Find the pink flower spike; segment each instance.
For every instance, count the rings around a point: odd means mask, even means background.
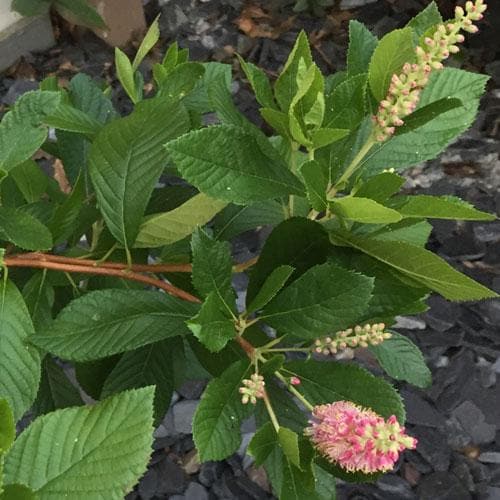
[[[297,376],[292,376],[290,379],[290,384],[296,386],[301,384],[301,382],[300,378],[296,377]]]
[[[305,432],[310,438],[317,450],[330,461],[351,472],[358,471],[365,473],[383,472],[392,470],[402,451],[406,449],[414,449],[417,443],[416,439],[407,435],[404,428],[400,426],[395,416],[391,416],[387,420],[369,409],[365,409],[349,401],[339,401],[334,403],[316,406],[312,413],[313,418]]]

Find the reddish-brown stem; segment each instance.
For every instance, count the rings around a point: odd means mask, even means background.
[[[258,259],[258,256],[247,261],[233,266],[233,271],[236,273],[240,273],[251,267],[257,263]]]
[[[95,260],[78,258],[34,252],[35,253],[28,253],[13,255],[9,258],[18,258],[24,260],[32,260],[48,262],[56,262],[88,267],[92,266],[94,267],[111,269],[130,270],[136,272],[162,273],[165,272],[191,272],[192,268],[191,264],[134,264],[129,268],[128,264],[116,262],[102,262]]]
[[[240,346],[245,352],[248,356],[249,358],[253,359],[253,356],[255,349],[253,345],[241,336],[237,336],[235,339]]]
[[[8,267],[21,267],[45,269],[49,269],[64,272],[90,274],[95,275],[112,276],[142,283],[161,289],[171,295],[190,302],[197,303],[201,302],[198,298],[179,288],[162,280],[124,269],[104,268],[95,266],[71,264],[63,262],[54,262],[46,260],[29,258],[24,260],[21,256],[14,256],[10,257],[4,257],[4,264]]]

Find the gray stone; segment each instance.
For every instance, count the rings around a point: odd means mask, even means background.
[[[408,391],[402,391],[401,394],[404,400],[407,413],[407,421],[410,423],[430,427],[439,427],[444,424],[444,418],[433,406],[415,393]]]
[[[444,434],[436,429],[417,426],[413,432],[418,439],[417,453],[421,455],[435,471],[447,471],[449,467],[451,451],[447,444],[446,438]]]
[[[199,399],[203,391],[207,384],[207,380],[186,380],[181,386],[178,390],[179,393],[184,399],[193,400]]]
[[[491,367],[494,372],[498,374],[500,374],[500,356]]]
[[[401,316],[396,317],[397,322],[394,326],[395,329],[420,330],[424,330],[426,327],[426,322],[418,318]]]
[[[486,491],[486,496],[483,500],[500,500],[500,488],[498,487],[488,487]]]
[[[340,4],[340,9],[342,10],[346,10],[364,6],[373,3],[374,3],[378,0],[342,0]]]
[[[409,483],[401,477],[394,474],[387,474],[379,479],[377,482],[377,485],[380,490],[384,492],[384,497],[388,494],[394,495],[397,498],[403,500],[412,500],[416,498],[414,493],[411,488]]]
[[[183,497],[187,500],[209,500],[209,494],[205,488],[200,484],[195,482],[191,482],[186,490]]]
[[[15,81],[9,88],[7,92],[2,98],[1,102],[8,106],[12,106],[18,98],[26,92],[38,89],[39,85],[37,81],[33,81],[29,80],[20,79]]]
[[[494,425],[488,424],[485,420],[485,416],[481,410],[471,401],[465,401],[453,410],[452,414],[458,421],[466,433],[470,435],[472,442],[477,445],[482,444],[486,444],[494,441],[496,429]]]
[[[4,70],[14,63],[18,58],[32,51],[43,51],[53,46],[55,42],[49,15],[42,16],[30,17],[23,18],[6,28],[0,32],[0,71]]]
[[[157,496],[164,495],[178,494],[183,492],[185,490],[187,483],[187,478],[182,468],[167,458],[166,458],[152,467],[156,471],[158,480],[157,492]]]
[[[479,455],[478,460],[483,463],[487,463],[500,464],[500,452],[493,452],[489,451],[491,452],[484,452]]]
[[[200,471],[198,477],[199,482],[203,485],[210,488],[213,484],[222,474],[224,467],[223,463],[219,462],[206,462],[201,465]]]
[[[455,475],[445,472],[436,472],[428,476],[424,477],[417,490],[419,499],[424,500],[472,500],[472,496],[470,494]]]
[[[174,405],[172,410],[173,414],[173,422],[174,428],[178,433],[187,434],[192,434],[192,422],[194,414],[199,403],[199,400],[181,400]]]
[[[150,468],[141,479],[138,487],[138,491],[142,499],[148,500],[154,497],[157,491],[158,485],[158,476],[156,470],[152,468]]]

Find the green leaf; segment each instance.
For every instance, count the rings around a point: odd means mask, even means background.
[[[359,124],[365,115],[364,99],[367,81],[367,75],[363,73],[350,76],[344,81],[335,87],[332,93],[326,97],[325,121],[325,127],[345,129],[355,129]]]
[[[89,362],[75,363],[75,373],[77,382],[87,394],[96,400],[100,399],[103,386],[106,380],[122,356],[121,354],[108,357],[98,360]]]
[[[304,339],[316,338],[329,332],[340,330],[357,323],[361,318],[368,304],[373,286],[373,279],[345,270],[331,264],[323,264],[311,268],[274,298],[263,311],[261,319],[282,333],[288,333]]]
[[[15,439],[16,431],[14,417],[13,413],[6,399],[0,399],[0,456],[9,450],[11,446]]]
[[[405,118],[404,125],[396,129],[396,135],[401,135],[417,129],[446,112],[461,107],[462,105],[462,101],[456,98],[446,97],[420,108]]]
[[[404,178],[394,173],[384,172],[366,180],[355,192],[355,197],[369,198],[379,203],[383,203],[393,195],[400,191],[401,188],[405,182]]]
[[[21,210],[12,208],[0,207],[0,239],[8,241],[25,250],[48,250],[53,247],[52,237],[47,227],[40,222],[36,218]]]
[[[383,37],[376,48],[370,61],[368,78],[371,91],[374,97],[379,101],[385,98],[389,87],[391,78],[394,74],[398,74],[405,63],[411,63],[415,57],[413,41],[413,33],[411,28],[405,28],[392,31]]]
[[[314,160],[306,161],[300,168],[300,171],[305,185],[308,199],[311,205],[316,211],[320,212],[327,209],[328,205],[326,198],[329,180],[320,163]]]
[[[63,12],[63,14],[67,16],[69,14],[72,21],[76,21],[76,23],[93,28],[106,29],[107,26],[101,17],[93,7],[85,0],[55,0],[54,4],[56,9]]]
[[[34,333],[32,323],[26,306],[20,293],[14,284],[3,279],[0,283],[0,374],[0,398],[6,399],[12,410],[16,421],[20,419],[35,399],[40,378],[40,358],[37,351],[27,343],[28,336]]]
[[[154,187],[166,163],[167,157],[163,144],[189,129],[189,117],[184,107],[179,103],[159,97],[142,102],[130,116],[114,121],[103,128],[92,145],[89,161],[89,170],[100,207],[107,225],[114,237],[129,249],[136,239],[145,209]]]
[[[282,265],[289,265],[295,268],[294,278],[298,277],[315,265],[325,262],[329,253],[331,246],[328,240],[328,236],[324,228],[316,222],[303,218],[297,218],[288,219],[276,226],[266,241],[259,258],[251,273],[247,293],[247,305],[253,300],[273,270]]]
[[[24,93],[16,102],[12,110],[5,114],[0,124],[0,170],[8,172],[17,165],[30,158],[39,148],[46,139],[48,131],[47,127],[41,126],[44,117],[51,113],[59,104],[61,97],[60,92],[38,91]]]
[[[301,60],[305,63],[307,69],[313,62],[308,40],[305,32],[301,31],[298,36],[294,46],[283,69],[276,82],[274,88],[276,99],[282,111],[287,113],[293,99],[297,93],[298,88],[297,77],[299,65]]]
[[[274,109],[277,107],[269,80],[264,71],[253,64],[244,60],[243,58],[238,55],[238,59],[242,69],[252,88],[257,101],[262,107]]]
[[[457,301],[478,300],[498,297],[496,293],[455,270],[445,261],[431,252],[423,248],[399,241],[384,241],[372,238],[359,238],[351,235],[335,233],[334,238],[356,248],[382,262],[440,294],[449,300]]]
[[[126,353],[120,359],[107,377],[103,386],[100,397],[105,398],[129,389],[137,389],[149,386],[155,386],[154,411],[156,425],[163,419],[169,407],[174,389],[173,356],[172,343],[168,340],[162,340]]]
[[[301,468],[301,460],[300,455],[298,435],[291,430],[285,427],[280,427],[278,433],[278,440],[281,447],[286,458],[294,465],[299,468]]]
[[[309,499],[314,500],[318,500],[315,491],[315,479],[312,467],[312,460],[313,456],[311,452],[308,451],[304,461],[306,465],[301,468],[297,467],[291,459],[285,454],[283,457],[283,463],[282,484],[279,496],[280,500],[304,500]]]
[[[299,181],[289,170],[274,148],[270,145],[264,137],[257,136],[244,129],[228,125],[220,125],[194,131],[168,143],[167,151],[184,178],[203,192],[212,197],[240,204],[245,204],[291,194],[302,194],[302,187]]]
[[[248,446],[247,453],[253,457],[257,467],[263,464],[273,450],[278,444],[278,437],[272,423],[268,422],[261,426],[257,431],[252,438]]]
[[[402,217],[397,211],[380,204],[373,200],[368,198],[346,196],[329,202],[330,207],[333,212],[346,220],[368,224],[388,224],[400,221]]]
[[[58,129],[83,134],[92,140],[102,127],[102,124],[98,120],[74,107],[66,104],[60,104],[54,111],[52,114],[44,118],[44,123],[49,126]]]
[[[294,267],[287,265],[283,265],[274,269],[266,280],[257,294],[247,308],[247,313],[250,314],[262,309],[269,301],[273,299],[278,292],[282,289],[294,271]]]
[[[13,178],[17,186],[23,195],[27,203],[33,203],[39,200],[47,188],[49,180],[48,176],[44,174],[40,167],[32,160],[28,160],[13,168],[9,175]]]
[[[231,285],[232,261],[230,245],[226,242],[211,239],[203,230],[199,229],[193,233],[191,244],[192,248],[192,281],[196,289],[205,297],[212,292],[216,293],[230,313],[234,308],[234,292]]]
[[[38,333],[30,338],[34,344],[62,358],[77,361],[87,361],[101,358],[136,348],[188,332],[184,322],[195,314],[197,306],[162,293],[149,291],[108,289],[91,292],[84,296],[73,301],[61,311],[47,331]]]
[[[0,500],[38,500],[39,497],[30,489],[25,486],[18,484],[10,484],[4,486],[3,493],[0,493]]]
[[[496,219],[495,215],[475,209],[473,206],[457,197],[449,196],[443,196],[439,197],[426,195],[416,195],[414,196],[404,196],[398,197],[391,201],[391,207],[397,210],[403,217],[410,218],[432,218],[447,219],[470,220],[491,221]]]
[[[431,73],[430,80],[422,93],[418,109],[422,108],[444,98],[456,98],[462,101],[463,105],[442,114],[415,130],[394,137],[378,147],[373,148],[369,158],[364,161],[364,170],[374,172],[389,168],[402,169],[433,158],[446,149],[449,143],[470,127],[474,120],[479,106],[479,100],[484,91],[488,76],[476,74],[453,68],[446,68],[442,70]]]
[[[351,76],[367,72],[372,55],[378,43],[377,37],[372,34],[365,25],[355,20],[351,20],[349,23],[349,44],[347,56],[347,66],[348,74]]]
[[[217,352],[223,349],[229,340],[233,339],[236,335],[236,331],[234,322],[227,307],[219,295],[214,290],[208,294],[201,308],[200,312],[193,318],[187,322],[188,327],[203,345],[211,352]]]
[[[159,14],[151,24],[138,49],[132,64],[132,70],[135,72],[145,57],[159,40],[160,36],[159,19]]]
[[[206,224],[227,205],[227,203],[210,197],[200,192],[176,208],[168,212],[152,215],[145,218],[140,226],[138,235],[134,245],[135,248],[149,248],[172,244],[188,236],[198,227]]]
[[[42,374],[38,393],[33,408],[37,415],[45,414],[58,409],[75,406],[81,406],[83,403],[78,390],[69,380],[61,367],[57,365],[50,355],[47,355],[42,362]]]
[[[191,92],[202,79],[205,72],[205,68],[202,64],[190,62],[186,62],[178,65],[162,79],[159,85],[159,95],[163,95],[170,98],[175,99],[183,98]]]
[[[345,129],[331,128],[320,128],[311,132],[311,137],[312,145],[313,149],[318,149],[326,146],[338,141],[343,138],[349,134],[349,130]]]
[[[135,105],[139,100],[137,94],[138,94],[134,77],[134,71],[131,63],[127,55],[122,50],[115,46],[115,63],[117,76],[122,86],[131,100]]]
[[[432,375],[419,348],[409,339],[402,335],[392,332],[392,337],[383,341],[382,343],[376,346],[370,346],[369,348],[375,355],[382,368],[385,370],[388,375],[397,380],[403,380],[421,388],[426,388],[430,386],[432,382]]]
[[[270,108],[261,108],[260,111],[263,119],[279,134],[284,137],[291,137],[289,126],[289,118],[287,114],[283,112]]]
[[[233,364],[223,372],[221,376],[211,381],[205,391],[195,414],[193,424],[193,437],[201,461],[221,460],[232,454],[238,449],[241,440],[240,431],[240,424],[252,411],[252,405],[246,405],[242,404],[239,392],[243,380],[249,377],[252,367],[246,359]]]
[[[407,26],[413,29],[415,33],[417,42],[421,36],[434,26],[443,22],[441,15],[435,1],[432,1],[429,5],[412,19],[408,22]]]
[[[315,464],[313,464],[313,468],[316,481],[316,493],[318,496],[318,500],[336,500],[336,480],[334,476],[326,471],[322,468]]]
[[[220,212],[215,218],[213,222],[214,235],[218,239],[230,240],[235,236],[249,230],[253,229],[266,225],[276,225],[283,221],[284,217],[283,207],[279,202],[272,200],[269,200],[245,206],[230,204]]]
[[[43,498],[57,498],[62,494],[76,500],[121,499],[134,485],[145,471],[151,452],[152,438],[153,388],[149,387],[119,394],[93,406],[59,410],[36,419],[17,439],[5,461],[6,483],[21,483],[31,488]]]
[[[301,384],[296,388],[314,405],[331,403],[337,401],[351,401],[366,408],[370,408],[385,418],[395,415],[400,423],[404,423],[405,417],[404,408],[400,396],[393,387],[382,379],[374,376],[364,369],[356,365],[336,362],[319,362],[312,360],[308,361],[297,361],[286,364],[284,368],[297,376],[301,379]]]
[[[30,17],[39,15],[47,13],[50,7],[50,0],[12,0],[11,6],[11,10],[14,10],[20,13],[21,15]]]
[[[54,304],[54,289],[47,278],[45,270],[40,272],[35,272],[23,287],[22,294],[34,325],[35,331],[47,326],[52,320],[52,308]]]
[[[415,222],[411,219],[403,219],[401,222],[389,225],[375,232],[371,233],[371,236],[379,240],[400,241],[421,247],[425,247],[432,231],[432,225],[425,221]]]

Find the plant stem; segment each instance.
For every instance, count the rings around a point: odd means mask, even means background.
[[[311,352],[311,348],[272,348],[271,349],[267,349],[263,352]]]
[[[371,135],[366,142],[351,162],[345,171],[335,185],[331,188],[327,194],[327,198],[332,198],[336,192],[336,188],[349,180],[349,179],[356,170],[361,162],[375,143],[376,143],[375,139]]]
[[[304,406],[310,411],[312,411],[314,407],[298,390],[293,387],[285,377],[278,371],[277,371],[273,374],[285,384],[290,392],[301,401]]]
[[[264,391],[264,394],[263,399],[268,413],[271,421],[276,432],[277,434],[279,431],[280,427],[279,423],[268,396],[267,391]]]

